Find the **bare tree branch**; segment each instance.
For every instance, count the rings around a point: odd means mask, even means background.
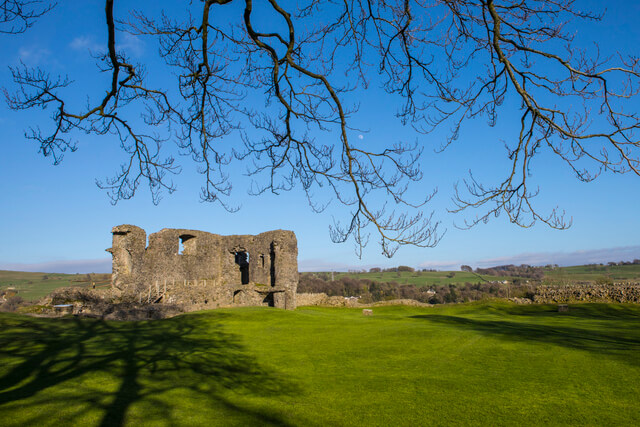
[[[105,0],[106,54],[100,57],[100,69],[112,76],[105,95],[81,111],[72,111],[65,100],[72,80],[23,66],[11,69],[18,91],[4,94],[14,110],[54,107],[53,130],[31,129],[26,135],[39,143],[41,152],[59,164],[65,152],[78,148],[71,136],[75,131],[116,135],[128,159],[114,177],[99,183],[115,202],[132,197],[144,182],[157,202],[162,192],[175,190],[169,176],[180,171],[170,147],[192,158],[203,177],[201,200],[216,202],[232,212],[235,208],[228,168],[240,161],[252,179],[251,194],[275,193],[302,188],[313,211],[323,211],[332,200],[349,207],[350,214],[330,227],[331,238],[338,243],[352,238],[360,255],[373,231],[386,255],[392,256],[400,245],[435,246],[442,237],[441,225],[425,208],[436,192],[429,188],[418,201],[408,197],[410,188],[422,180],[421,157],[426,143],[388,142],[380,151],[352,138],[352,119],[358,108],[346,101],[375,84],[402,102],[396,116],[420,134],[448,125],[451,135],[437,148],[442,151],[457,140],[466,122],[482,117],[493,127],[502,113],[504,100],[520,100],[519,131],[506,141],[508,166],[498,184],[479,183],[472,174],[455,188],[453,213],[472,209],[478,215],[464,224],[469,227],[503,214],[523,228],[541,222],[555,228],[567,228],[571,223],[559,209],[540,213],[533,201],[539,190],[531,181],[533,159],[545,151],[561,159],[581,181],[591,181],[603,172],[640,174],[640,144],[637,138],[638,116],[626,106],[637,96],[639,83],[638,57],[601,56],[598,48],[582,51],[573,39],[572,22],[581,20],[598,21],[603,16],[577,10],[573,0],[391,0],[310,0],[294,3],[275,0],[206,0],[186,5],[184,17],[135,9],[129,16],[113,17],[113,0]],[[117,46],[121,33],[156,39],[160,54],[176,79],[175,89],[150,86],[142,65],[133,63]],[[50,11],[36,2],[5,2],[9,9]],[[30,22],[41,15],[22,12],[22,16]]]
[[[45,0],[0,0],[0,34],[18,34],[24,32],[34,24],[36,20],[50,11],[56,6],[56,3]]]

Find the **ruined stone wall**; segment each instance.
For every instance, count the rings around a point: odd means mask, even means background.
[[[298,282],[297,259],[297,241],[293,231],[277,230],[254,235],[241,235],[223,236],[202,231],[183,229],[164,229],[149,236],[149,243],[147,247],[145,230],[132,225],[121,225],[113,228],[113,247],[107,250],[113,255],[112,287],[124,293],[153,301],[161,299],[175,303],[210,306],[265,305],[289,309],[296,308],[296,291]]]
[[[558,303],[581,302],[589,302],[640,303],[640,283],[619,283],[610,285],[579,285],[557,286],[541,286],[537,288],[534,297],[534,302],[539,303]]]
[[[298,293],[296,297],[297,305],[300,306],[316,306],[329,305],[329,296],[325,293]]]

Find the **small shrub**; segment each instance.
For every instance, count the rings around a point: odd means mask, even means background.
[[[430,297],[429,302],[431,304],[440,304],[444,303],[444,299],[441,295],[437,294],[435,294]]]
[[[0,306],[0,310],[7,312],[15,312],[24,302],[23,298],[19,295],[15,295],[10,297],[1,305]]]

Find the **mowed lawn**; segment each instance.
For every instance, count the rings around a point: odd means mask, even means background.
[[[375,308],[373,317],[364,317],[359,309],[303,307],[291,312],[267,308],[243,308],[193,313],[159,321],[139,322],[113,322],[72,318],[47,319],[0,313],[0,419],[3,426],[42,425],[301,425],[362,425],[366,426],[425,425],[640,425],[640,305],[574,304],[567,313],[558,313],[555,306],[520,306],[495,302],[421,308],[400,306]]]

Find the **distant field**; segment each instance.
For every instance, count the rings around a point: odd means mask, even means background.
[[[575,281],[595,281],[604,277],[608,278],[614,281],[631,281],[640,282],[640,264],[631,265],[601,266],[596,265],[592,266],[588,265],[580,266],[562,267],[554,269],[545,269],[545,277],[550,279],[562,281],[564,280]]]
[[[182,315],[162,321],[122,322],[77,318],[47,319],[0,313],[0,410],[3,426],[47,425],[112,426],[252,426],[405,426],[454,425],[503,426],[538,425],[640,426],[640,305],[587,304],[571,305],[567,313],[559,313],[554,305],[521,306],[503,303],[437,305],[430,308],[400,306],[374,308],[372,317],[364,317],[359,309],[303,307],[290,311],[261,307],[223,309]]]
[[[473,273],[458,271],[419,271],[414,272],[389,272],[373,273],[365,272],[333,273],[336,280],[342,277],[349,277],[359,279],[367,279],[383,283],[395,282],[399,284],[412,284],[418,286],[435,286],[457,284],[498,281],[512,281],[516,279],[523,281],[530,279],[506,276],[480,275]],[[588,266],[581,266],[550,268],[545,268],[543,281],[560,284],[574,282],[593,282],[606,278],[615,281],[625,281],[640,282],[640,265],[604,266]],[[310,273],[319,274],[331,278],[331,272]]]
[[[433,272],[421,271],[417,272],[394,272],[368,273],[334,273],[334,278],[337,280],[342,277],[350,277],[360,279],[367,279],[379,282],[395,282],[399,284],[410,284],[418,286],[432,286],[454,284],[463,284],[467,282],[473,283],[485,281],[494,281],[513,280],[513,277],[501,276],[480,275],[473,273],[458,271],[437,271]]]
[[[92,274],[90,279],[87,274],[35,273],[37,272],[24,272],[0,270],[0,291],[10,287],[15,288],[24,300],[31,301],[44,297],[56,288],[72,286],[84,287],[91,286],[93,282],[98,286],[103,286],[110,283],[110,274]]]

